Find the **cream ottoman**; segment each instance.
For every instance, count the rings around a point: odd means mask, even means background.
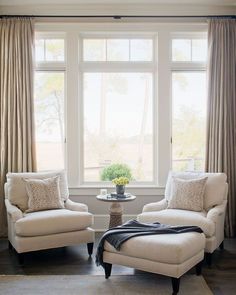
[[[190,233],[174,234],[150,235],[135,237],[123,243],[119,252],[106,241],[104,246],[103,259],[105,266],[105,277],[108,278],[111,273],[112,264],[116,264],[154,273],[170,276],[172,279],[173,294],[177,294],[179,290],[180,278],[181,276],[193,267],[196,266],[196,271],[197,275],[201,275],[201,263],[204,257],[205,237],[204,233],[188,232]]]

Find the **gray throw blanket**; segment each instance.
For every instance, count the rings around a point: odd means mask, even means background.
[[[136,220],[130,220],[122,225],[117,227],[112,228],[106,231],[100,240],[99,244],[97,248],[96,261],[96,266],[102,265],[104,268],[103,257],[104,245],[105,241],[109,242],[115,249],[119,251],[122,244],[126,241],[133,237],[141,236],[145,235],[166,234],[177,234],[189,232],[196,232],[200,233],[204,232],[199,227],[195,226],[173,226],[157,223],[159,222],[149,224],[141,223]]]

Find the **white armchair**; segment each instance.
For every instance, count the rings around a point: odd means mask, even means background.
[[[224,231],[224,224],[226,207],[227,203],[228,185],[226,181],[226,175],[223,173],[196,173],[180,172],[178,173],[170,172],[168,178],[165,191],[165,197],[161,201],[144,205],[142,213],[138,217],[139,221],[148,223],[157,222],[173,225],[192,225],[199,226],[205,234],[206,238],[205,253],[211,253],[219,246],[223,249]],[[167,209],[169,199],[171,195],[171,184],[173,175],[179,178],[186,179],[194,179],[206,176],[208,177],[206,184],[204,195],[204,209],[202,212],[198,212],[186,210],[174,209]],[[208,254],[208,262],[210,265],[211,256]]]
[[[62,171],[57,172],[37,173],[8,173],[7,177],[7,181],[5,185],[5,203],[7,212],[9,248],[13,247],[19,255],[20,262],[23,262],[23,253],[31,251],[68,246],[87,242],[88,252],[90,256],[93,250],[94,236],[94,230],[89,227],[93,224],[93,215],[89,213],[87,205],[73,202],[69,199],[69,195],[65,173]],[[57,175],[60,175],[59,186],[62,202],[63,200],[65,208],[25,213],[28,205],[28,199],[23,178],[40,179],[50,178]]]

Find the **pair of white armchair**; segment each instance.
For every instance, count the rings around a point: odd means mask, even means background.
[[[170,172],[168,178],[165,191],[165,197],[161,201],[145,205],[142,213],[138,217],[139,221],[148,223],[157,222],[173,225],[192,225],[199,226],[203,231],[206,237],[205,251],[207,254],[207,260],[208,264],[211,264],[211,253],[218,247],[223,248],[224,234],[224,224],[226,207],[227,203],[228,185],[226,181],[226,175],[223,173],[199,173],[177,172],[179,173]],[[174,176],[183,179],[194,179],[202,177],[208,177],[204,193],[204,210],[200,212],[176,209],[167,209],[169,198],[170,200],[171,192],[172,176]]]
[[[93,250],[94,236],[94,230],[89,227],[93,224],[93,215],[89,213],[87,205],[73,202],[69,199],[69,195],[66,176],[62,170],[58,172],[38,173],[8,173],[7,177],[7,181],[5,185],[5,203],[7,211],[9,248],[13,247],[19,255],[20,262],[23,263],[23,253],[31,251],[68,246],[87,242],[88,252],[90,256]],[[28,199],[25,185],[24,178],[31,179],[45,179],[58,175],[60,176],[59,185],[61,198],[64,203],[65,208],[25,213],[28,203]]]

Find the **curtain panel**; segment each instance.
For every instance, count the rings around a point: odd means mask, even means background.
[[[33,93],[33,86],[34,68],[33,64],[34,56],[34,21],[30,18],[2,18],[0,21],[0,132],[0,188],[0,236],[7,236],[7,231],[6,212],[4,204],[4,184],[6,180],[6,176],[7,172],[20,172],[35,171],[36,167],[34,128]]]
[[[226,216],[226,224],[225,226],[226,236],[233,237],[236,235],[236,19],[215,19],[208,21],[208,109],[207,130],[206,171],[213,172],[225,172],[229,183],[228,204]]]

